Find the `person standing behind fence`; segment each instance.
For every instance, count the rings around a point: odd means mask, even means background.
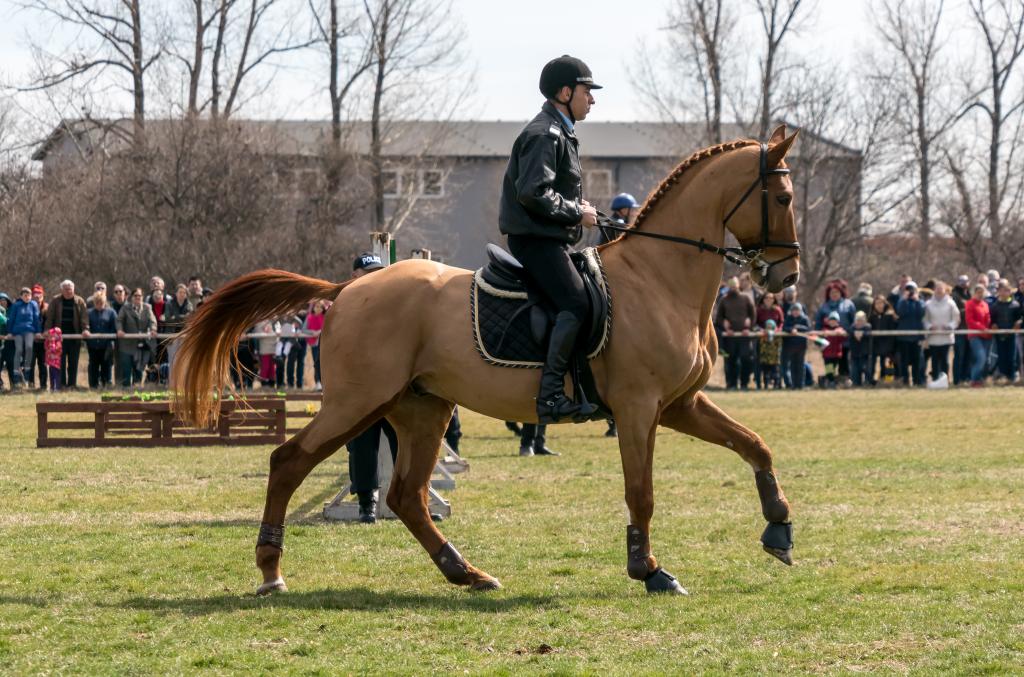
[[[63,366],[62,353],[63,355],[63,345],[62,332],[59,326],[55,327],[51,327],[46,333],[43,345],[45,359],[49,372],[50,391],[57,392],[61,390],[61,384],[62,380],[61,373]]]
[[[182,331],[188,318],[194,311],[194,306],[188,295],[188,290],[185,284],[178,284],[175,290],[175,295],[167,301],[164,311],[165,318],[164,325],[164,332],[171,334],[176,334]],[[174,357],[178,348],[178,344],[172,337],[167,344],[168,364],[168,370],[173,369]]]
[[[872,360],[871,350],[872,346],[871,327],[867,320],[867,314],[859,309],[855,315],[854,322],[850,330],[849,343],[849,365],[851,378],[853,386],[858,387],[869,384],[875,385],[870,371]]]
[[[910,379],[911,373],[914,386],[924,385],[925,380],[922,371],[922,343],[925,337],[921,334],[897,335],[896,342],[898,349],[900,379],[904,385],[910,385]],[[897,329],[906,331],[923,330],[924,304],[919,298],[917,284],[911,281],[907,283],[905,290],[905,297],[900,300],[896,309],[897,321]]]
[[[102,294],[106,297],[107,290],[107,286],[105,282],[101,281],[97,281],[94,285],[94,292],[86,298],[86,305],[87,309],[91,309],[94,305],[94,299],[97,294]]]
[[[896,345],[894,336],[881,336],[877,333],[895,330],[898,321],[894,310],[885,296],[877,295],[874,300],[868,319],[872,332],[870,349],[871,357],[867,372],[870,382],[873,384],[880,380],[884,381],[888,372],[894,375],[896,370]]]
[[[954,341],[954,336],[952,332],[960,326],[960,312],[951,296],[945,283],[937,280],[934,287],[933,297],[925,305],[924,326],[926,330],[947,330],[951,333],[929,334],[926,341],[928,346],[932,380],[938,379],[940,374],[945,374],[952,381],[949,366],[949,350]]]
[[[43,335],[41,332],[36,339],[36,346],[33,352],[33,364],[29,367],[28,380],[29,387],[34,387],[34,374],[38,373],[40,390],[46,391],[48,378],[48,368],[45,362],[45,352],[43,342]],[[45,325],[45,320],[48,310],[48,304],[45,299],[45,291],[41,284],[36,283],[32,287],[32,298],[39,306],[41,321],[41,325]]]
[[[863,282],[859,284],[857,294],[851,299],[856,311],[863,312],[866,316],[870,311],[873,301],[873,288],[869,283]]]
[[[973,289],[972,298],[965,304],[964,315],[967,328],[980,332],[969,335],[969,344],[971,352],[970,378],[972,387],[980,387],[984,385],[992,335],[987,331],[991,326],[991,312],[986,297],[988,292],[986,284],[978,283]]]
[[[14,383],[14,373],[13,369],[14,359],[14,344],[13,339],[8,340],[7,323],[7,314],[12,304],[9,295],[0,291],[0,374],[5,370],[8,374],[8,379],[12,390]],[[3,386],[2,379],[0,379],[0,393]]]
[[[86,342],[89,359],[88,370],[89,388],[96,389],[101,387],[106,388],[112,384],[112,371],[114,340],[110,338],[90,338]],[[93,307],[89,311],[89,321],[92,334],[116,334],[117,328],[117,316],[112,308],[108,307],[105,294],[97,293],[92,296]]]
[[[307,338],[307,343],[312,353],[314,372],[314,387],[316,391],[322,391],[320,356],[319,333],[323,327],[327,306],[327,302],[323,300],[318,300],[313,305],[311,311],[307,316],[303,327],[305,331],[318,334]]]
[[[28,382],[33,366],[33,354],[35,338],[42,332],[41,321],[38,304],[31,299],[31,290],[26,286],[20,290],[19,299],[15,301],[8,314],[7,324],[9,337],[14,340],[14,376],[18,387],[22,387]]]
[[[756,321],[756,308],[750,295],[741,293],[739,287],[739,281],[735,276],[728,280],[728,290],[724,296],[719,299],[715,322],[723,333],[722,348],[726,354],[725,367],[726,385],[727,389],[740,388],[747,391],[753,365],[753,346],[756,339],[748,336]],[[742,335],[736,336],[739,331]]]
[[[88,314],[85,301],[82,297],[75,294],[75,284],[70,280],[64,280],[60,285],[61,293],[51,299],[46,318],[45,328],[60,327],[64,338],[63,342],[61,374],[61,387],[77,388],[77,374],[82,339],[68,339],[67,334],[80,334],[87,338],[89,333]]]
[[[129,302],[124,305],[117,317],[117,334],[119,338],[119,359],[121,363],[122,375],[121,385],[125,388],[141,385],[142,377],[149,355],[153,350],[152,342],[157,333],[158,323],[151,306],[143,301],[143,292],[141,288],[135,288],[132,292]],[[130,334],[147,334],[150,338],[126,338]]]
[[[196,309],[203,300],[203,287],[201,277],[194,275],[188,279],[187,292],[188,299],[191,303],[193,308]]]
[[[271,320],[265,320],[260,322],[255,326],[254,333],[264,335],[257,339],[257,347],[260,363],[259,378],[262,388],[276,388],[276,351],[277,339],[275,323]]]
[[[766,390],[770,387],[777,389],[781,387],[780,371],[782,339],[775,332],[780,325],[773,319],[767,319],[762,323],[763,331],[758,344],[758,372],[756,380],[757,388]]]
[[[1008,330],[1020,328],[1022,323],[1021,305],[1013,299],[1013,290],[1008,281],[1004,279],[1000,281],[997,291],[997,299],[991,308],[992,328]],[[1010,383],[1014,382],[1017,373],[1016,364],[1016,340],[1014,334],[998,334],[995,339],[996,347],[998,372]]]
[[[838,384],[838,378],[840,374],[840,365],[844,360],[844,345],[848,339],[847,334],[841,325],[838,312],[832,310],[826,318],[823,330],[829,334],[825,337],[828,343],[824,346],[822,353],[825,369],[825,373],[823,387],[836,388]]]
[[[805,375],[804,366],[807,343],[807,339],[802,336],[785,336],[782,342],[782,368],[784,380],[787,386],[796,389],[803,389],[805,381]],[[783,326],[783,331],[787,333],[801,333],[810,332],[811,324],[800,302],[794,301],[790,303]]]
[[[957,385],[970,381],[970,352],[968,335],[962,334],[956,334],[954,338],[954,357],[952,371],[953,384]],[[957,279],[957,284],[950,290],[950,295],[957,307],[960,317],[960,326],[966,326],[964,315],[965,304],[971,297],[969,285],[969,276],[960,274]]]

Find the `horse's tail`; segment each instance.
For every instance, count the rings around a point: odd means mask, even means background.
[[[171,379],[174,408],[180,418],[203,428],[217,420],[220,410],[214,398],[230,384],[230,365],[237,360],[239,337],[250,327],[260,321],[295,311],[314,299],[334,299],[351,280],[340,283],[334,283],[275,269],[263,269],[236,278],[209,297],[188,320],[184,329],[176,339],[179,345],[175,358]]]

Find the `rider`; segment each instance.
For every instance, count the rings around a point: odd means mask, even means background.
[[[586,118],[594,101],[591,90],[602,88],[593,82],[591,71],[582,60],[566,55],[547,62],[540,75],[540,90],[547,100],[539,113],[522,131],[515,141],[503,181],[499,212],[499,230],[507,236],[510,252],[521,262],[530,278],[558,311],[548,347],[537,400],[539,423],[553,423],[581,412],[581,407],[564,395],[565,375],[572,357],[578,333],[588,310],[588,301],[582,279],[570,261],[570,246],[581,238],[581,226],[592,227],[597,223],[597,210],[582,198],[582,174],[574,125]]]

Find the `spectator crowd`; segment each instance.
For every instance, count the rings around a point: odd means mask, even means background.
[[[188,317],[198,309],[213,290],[203,286],[200,276],[193,276],[169,293],[161,276],[153,276],[148,291],[115,283],[108,298],[106,282],[98,281],[85,299],[77,293],[73,280],[63,280],[59,293],[48,298],[41,284],[21,288],[16,298],[0,291],[0,391],[77,389],[80,356],[84,345],[88,356],[87,375],[89,389],[102,389],[117,386],[127,389],[166,384],[177,348],[173,335],[182,330]],[[318,336],[328,304],[320,300],[298,314],[256,326],[255,331],[270,333],[274,337],[245,339],[240,346],[239,356],[243,369],[232,374],[237,386],[252,388],[256,374],[264,387],[304,387],[306,351],[312,350],[315,387],[320,388]]]
[[[781,388],[873,386],[881,382],[919,386],[931,384],[981,386],[987,383],[1015,383],[1022,372],[1023,334],[990,331],[1020,329],[1024,318],[1024,277],[1014,286],[992,269],[974,279],[960,274],[953,286],[935,278],[919,285],[907,274],[887,293],[875,294],[870,284],[861,283],[853,295],[846,281],[837,278],[827,284],[813,313],[799,298],[796,287],[788,287],[779,295],[757,289],[748,273],[723,280],[712,316],[728,389]],[[163,278],[154,275],[147,290],[115,283],[108,298],[106,283],[96,282],[89,297],[80,297],[72,280],[62,281],[59,293],[48,298],[42,285],[21,288],[15,299],[0,291],[0,389],[76,389],[83,342],[88,358],[88,387],[93,389],[165,385],[176,351],[175,335],[212,292],[196,275],[167,292]],[[239,365],[232,374],[236,387],[304,388],[307,352],[312,354],[314,387],[320,389],[319,334],[330,302],[316,301],[300,313],[259,323],[239,345]],[[807,351],[820,348],[824,371],[815,374]]]
[[[1014,286],[994,269],[976,276],[973,285],[969,276],[960,274],[953,286],[935,278],[919,285],[907,274],[887,293],[877,295],[869,283],[861,283],[853,295],[845,279],[828,282],[813,314],[799,299],[796,287],[785,288],[780,296],[755,288],[748,273],[726,279],[721,285],[713,316],[728,389],[749,390],[752,379],[756,389],[853,386],[874,386],[881,382],[907,386],[984,385],[988,383],[1015,383],[1020,373],[1024,346],[1020,330],[1024,316],[1024,277]],[[815,374],[807,355],[812,346],[821,350],[823,373]]]

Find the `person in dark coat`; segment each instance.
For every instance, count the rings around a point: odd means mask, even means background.
[[[782,369],[784,382],[787,387],[795,389],[803,389],[805,381],[804,365],[807,346],[807,339],[802,336],[784,336],[782,342]],[[794,300],[790,305],[783,324],[783,333],[805,333],[811,331],[811,321],[804,312],[802,304]]]
[[[867,320],[866,313],[858,310],[849,333],[849,365],[851,378],[853,386],[858,387],[867,384],[874,384],[869,367],[872,361],[871,352],[871,327]]]
[[[93,389],[109,387],[112,383],[112,373],[114,346],[114,338],[88,338],[86,344],[89,358],[88,371],[88,377],[89,387]],[[92,296],[92,308],[88,310],[91,333],[96,334],[116,334],[117,328],[117,315],[107,304],[107,300],[105,294],[98,292]]]
[[[750,333],[756,322],[756,308],[751,296],[740,292],[738,279],[734,277],[728,280],[728,291],[719,299],[714,323],[722,334],[721,345],[725,357],[726,389],[748,389],[749,381],[753,372],[755,337],[751,337]]]
[[[1020,329],[1022,322],[1022,316],[1021,305],[1013,298],[1013,290],[1006,281],[1002,281],[997,290],[997,300],[991,307],[991,319],[993,328],[1002,329]],[[1012,334],[996,334],[995,339],[997,358],[997,371],[1011,383],[1015,380],[1017,371],[1016,362],[1016,337]]]
[[[67,334],[79,334],[87,337],[89,330],[87,306],[84,299],[75,293],[75,284],[70,280],[64,280],[61,284],[61,293],[51,299],[46,316],[45,329],[59,327],[64,335],[61,359],[61,386],[71,388],[77,388],[77,375],[81,344],[81,339],[68,339]]]
[[[869,352],[871,356],[866,373],[870,383],[876,383],[876,376],[883,381],[890,364],[893,373],[895,373],[896,358],[895,353],[896,348],[895,337],[875,335],[879,331],[888,331],[896,329],[897,319],[895,312],[885,296],[877,295],[874,300],[871,311],[868,315],[868,321],[872,331],[870,339]],[[878,366],[876,371],[876,362]]]
[[[565,394],[565,376],[572,359],[577,337],[590,306],[582,278],[570,261],[570,247],[581,239],[582,227],[594,227],[597,222],[596,209],[583,199],[582,176],[575,125],[586,118],[594,101],[591,91],[600,88],[593,80],[590,69],[580,60],[566,55],[550,61],[541,72],[540,89],[546,100],[540,112],[522,131],[515,141],[503,180],[499,209],[499,231],[508,237],[508,247],[523,266],[526,274],[557,311],[542,371],[536,406],[540,424],[592,414]]]
[[[909,334],[896,337],[900,379],[904,385],[910,385],[910,375],[912,374],[914,386],[923,386],[925,382],[924,376],[922,344],[924,340],[924,334]],[[924,302],[920,299],[917,284],[911,281],[906,284],[904,297],[899,302],[896,308],[897,322],[897,330],[924,330],[924,319],[925,309]]]
[[[954,339],[954,356],[952,372],[953,385],[970,382],[970,353],[969,340],[967,334],[957,334]],[[956,286],[952,287],[950,294],[960,313],[960,328],[965,327],[966,323],[964,313],[966,302],[971,299],[970,281],[968,275],[958,275]]]
[[[393,463],[397,458],[398,448],[397,434],[387,420],[382,418],[370,426],[346,445],[349,456],[350,491],[357,497],[359,504],[359,521],[370,524],[376,523],[380,484],[378,465],[381,434],[388,440]],[[358,278],[384,268],[385,267],[380,257],[371,253],[363,253],[354,260],[351,278]]]

